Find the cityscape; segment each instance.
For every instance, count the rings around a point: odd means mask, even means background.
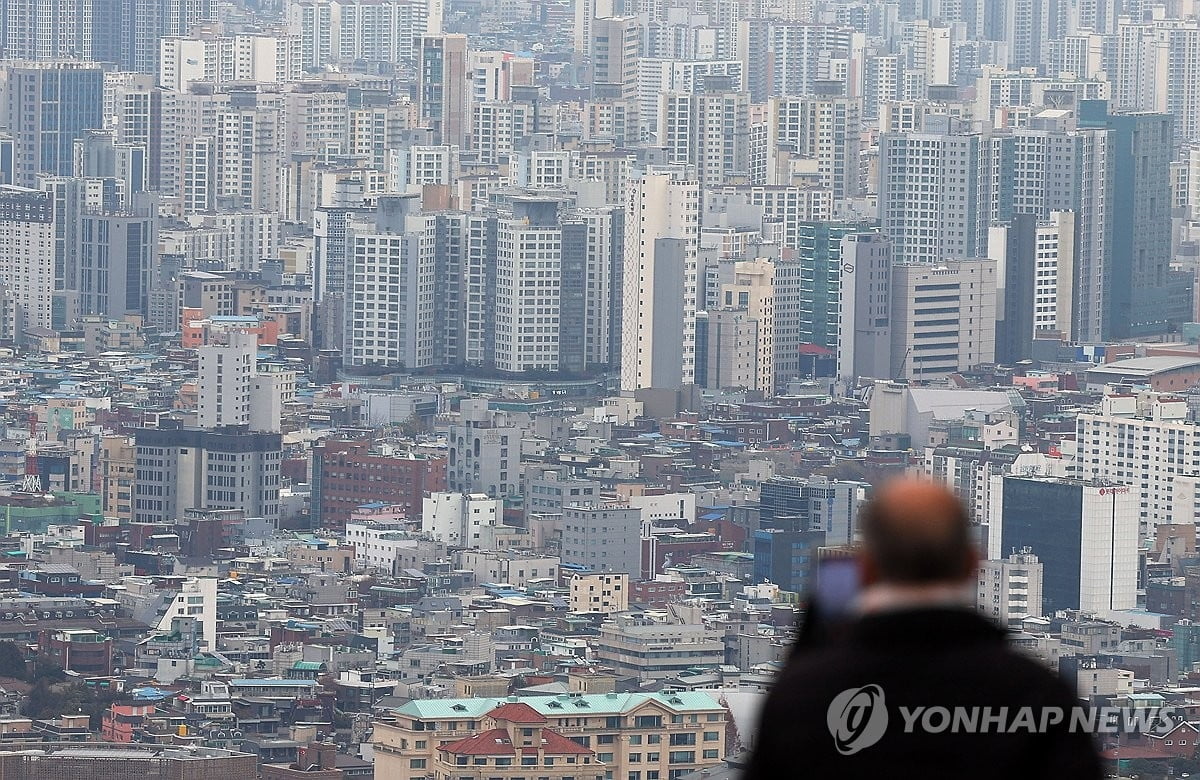
[[[858,555],[861,511],[890,479],[915,477],[950,487],[968,510],[981,565],[966,598],[1024,655],[1059,675],[1086,707],[1179,713],[1169,728],[1137,728],[1095,738],[1109,777],[1200,776],[1200,0],[0,0],[0,778],[12,780],[225,780],[737,780],[764,726],[758,715],[809,616],[824,566]]]

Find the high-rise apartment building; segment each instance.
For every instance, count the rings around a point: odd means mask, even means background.
[[[198,348],[198,424],[207,430],[232,426],[249,426],[251,416],[251,390],[253,377],[257,372],[258,337],[251,332],[234,332],[229,334],[228,343],[203,345]]]
[[[302,69],[318,69],[333,65],[343,65],[360,61],[376,63],[414,63],[418,55],[416,43],[424,36],[442,34],[443,0],[296,0],[287,4],[286,13],[289,33],[298,41]]]
[[[984,136],[954,126],[949,119],[933,126],[931,117],[924,132],[884,133],[880,140],[880,161],[879,210],[883,232],[892,240],[896,263],[934,263],[978,257],[986,254],[986,227],[987,165]]]
[[[160,54],[158,72],[158,86],[175,91],[185,90],[192,82],[204,82],[218,84],[236,81],[266,83],[279,83],[298,80],[303,73],[299,40],[293,36],[248,35],[222,36],[207,35],[192,37],[174,36],[164,37],[160,42]]]
[[[697,181],[678,178],[670,172],[650,172],[630,183],[626,217],[625,254],[623,277],[621,388],[630,390],[647,387],[677,388],[694,382],[695,360],[695,315],[697,308],[697,257],[699,238],[699,185]]]
[[[776,96],[807,96],[813,94],[817,81],[830,80],[853,61],[850,71],[857,71],[865,50],[865,35],[848,27],[764,18],[752,18],[740,21],[738,55],[741,60],[752,102],[759,103]],[[852,78],[847,85],[849,95],[858,95],[857,81]]]
[[[558,370],[560,361],[560,310],[563,292],[562,264],[563,260],[562,230],[557,221],[557,201],[549,200],[520,203],[512,217],[498,220],[496,240],[494,365],[498,371],[516,373],[533,370]]]
[[[678,60],[642,57],[637,62],[640,113],[645,131],[650,134],[658,133],[658,114],[660,94],[675,93],[692,94],[706,91],[710,77],[727,77],[730,91],[741,92],[745,89],[741,62],[737,60]]]
[[[706,188],[721,186],[736,178],[747,179],[749,171],[749,99],[745,92],[719,90],[694,93],[662,93],[658,105],[658,143],[667,149],[668,163],[692,166],[696,169],[701,186]]]
[[[366,223],[350,223],[347,227],[346,307],[344,348],[347,365],[384,365],[416,369],[435,365],[434,336],[436,298],[434,217],[419,213],[419,196],[382,196],[373,219]]]
[[[1071,300],[1055,296],[1055,327],[1062,332],[1078,340],[1101,340],[1104,311],[1111,287],[1104,279],[1111,261],[1108,248],[1114,216],[1108,193],[1113,185],[1111,166],[1111,134],[1102,126],[1083,127],[1077,120],[1076,112],[1048,108],[1032,115],[1027,126],[990,138],[994,182],[999,183],[989,206],[991,224],[1011,223],[1016,215],[1030,214],[1047,227],[1034,229],[1043,236],[1023,239],[1026,252],[1030,240],[1049,243],[1053,223],[1062,221],[1055,212],[1072,212],[1074,223],[1070,237],[1072,247],[1058,241],[1055,252],[1061,256],[1058,269],[1065,272],[1068,254],[1072,258],[1069,279],[1055,279],[1060,288],[1071,290]],[[1040,315],[1048,315],[1049,277],[1043,276],[1038,296],[1042,298]],[[1001,235],[989,236],[987,256],[999,258]],[[1003,238],[1017,240],[1017,235],[1010,232]]]
[[[47,61],[79,58],[101,60],[107,59],[112,21],[119,6],[119,0],[8,0],[0,6],[0,58],[7,60]]]
[[[6,339],[17,339],[27,327],[47,328],[51,326],[54,283],[56,234],[55,211],[52,197],[47,193],[13,187],[2,187],[0,191],[0,278],[5,288],[4,317],[0,326]]]
[[[210,0],[120,0],[118,45],[116,53],[117,60],[123,69],[152,74],[158,73],[160,52],[159,40],[167,36],[187,36],[198,22],[212,18],[212,8]]]
[[[1115,71],[1111,73],[1113,106],[1120,110],[1153,112],[1170,114],[1174,119],[1174,139],[1177,144],[1200,139],[1200,23],[1195,19],[1161,19],[1145,22],[1126,17],[1118,23]]]
[[[1140,539],[1151,538],[1158,523],[1175,522],[1178,509],[1194,504],[1195,485],[1184,478],[1196,469],[1196,453],[1200,447],[1200,426],[1188,419],[1187,402],[1179,397],[1160,393],[1114,391],[1106,394],[1097,412],[1080,414],[1076,423],[1076,475],[1084,479],[1107,480],[1128,486],[1134,499],[1135,514],[1140,520]]]
[[[421,37],[418,70],[418,98],[420,118],[433,129],[435,142],[466,148],[471,119],[470,96],[470,71],[468,57],[468,38],[464,35],[437,35]]]
[[[768,105],[762,153],[765,159],[765,179],[757,184],[791,184],[788,158],[792,157],[815,162],[821,186],[831,189],[838,198],[855,197],[860,190],[862,115],[862,101],[860,97],[828,96],[770,98]]]

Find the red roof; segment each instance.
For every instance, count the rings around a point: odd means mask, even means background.
[[[503,729],[492,729],[473,736],[439,746],[437,750],[458,755],[489,756],[515,756],[517,752],[510,740],[508,732]],[[541,745],[522,748],[521,753],[537,754],[539,747],[547,755],[593,755],[593,751],[549,729],[542,729]]]
[[[505,702],[486,714],[495,719],[521,724],[543,724],[547,722],[546,718],[541,715],[528,704],[519,702]]]

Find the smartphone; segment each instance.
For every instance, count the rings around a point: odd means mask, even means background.
[[[821,621],[836,622],[849,617],[852,612],[860,590],[860,575],[858,561],[856,557],[832,557],[819,560],[816,572],[816,582],[812,598]]]
[[[819,559],[814,570],[814,580],[810,586],[807,606],[800,621],[797,640],[793,646],[792,654],[801,653],[810,648],[818,647],[842,635],[852,622],[855,605],[860,589],[860,575],[858,561],[856,557],[833,557]]]

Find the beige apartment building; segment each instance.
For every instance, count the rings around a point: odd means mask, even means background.
[[[727,711],[711,697],[698,691],[673,693],[564,694],[556,697],[521,697],[412,700],[373,724],[375,776],[392,780],[424,780],[433,775],[434,768],[448,764],[442,748],[480,734],[497,725],[488,715],[505,703],[523,703],[546,720],[542,725],[590,750],[603,768],[603,780],[673,780],[690,772],[718,766],[724,756]]]
[[[569,603],[570,611],[574,613],[603,613],[608,614],[628,611],[629,595],[629,575],[622,573],[575,574],[570,580]]]

